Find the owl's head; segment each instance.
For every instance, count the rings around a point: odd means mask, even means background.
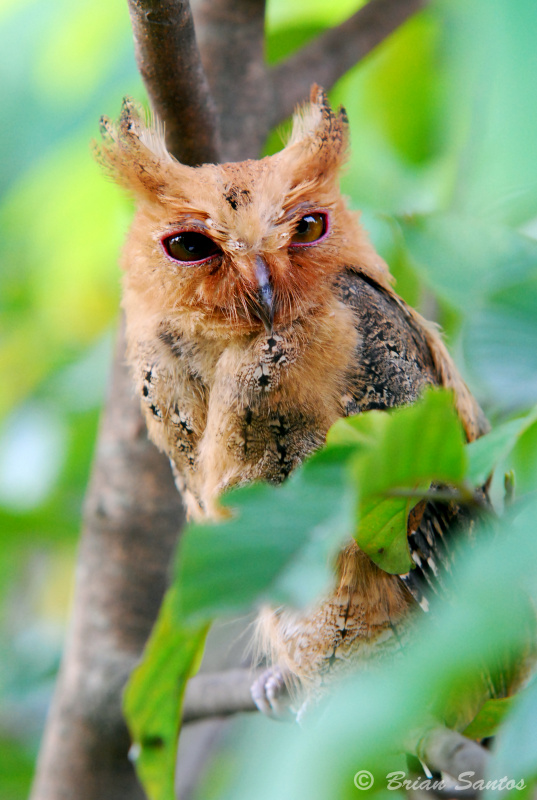
[[[339,190],[339,171],[346,157],[348,124],[344,108],[334,114],[323,91],[314,85],[309,104],[295,114],[290,141],[280,153],[256,161],[187,167],[168,154],[159,126],[145,126],[134,104],[125,100],[117,126],[104,117],[101,122],[103,142],[96,155],[116,180],[136,197],[137,212],[124,253],[125,292],[150,314],[187,319],[194,326],[208,326],[221,335],[228,331],[234,335],[285,326],[326,304],[327,288],[345,266],[363,273],[383,286],[389,282],[388,269],[370,245],[354,214],[347,209]]]

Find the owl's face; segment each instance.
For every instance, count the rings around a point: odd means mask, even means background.
[[[385,265],[372,251],[355,215],[347,209],[338,189],[338,173],[345,154],[347,122],[343,111],[335,115],[318,89],[311,105],[296,118],[290,142],[281,152],[258,161],[187,167],[172,159],[154,130],[143,129],[131,105],[125,104],[117,130],[104,120],[105,142],[99,155],[120,182],[136,193],[137,211],[125,250],[126,291],[135,294],[151,315],[190,317],[194,325],[201,322],[219,331],[231,330],[234,334],[277,329],[309,314],[326,301],[326,287],[344,266],[360,265],[381,273],[385,281]]]

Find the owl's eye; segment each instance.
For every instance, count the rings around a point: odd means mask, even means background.
[[[173,259],[180,262],[199,263],[209,259],[221,252],[219,248],[212,239],[205,235],[195,231],[186,231],[177,233],[162,240],[162,244],[167,254]]]
[[[295,230],[290,242],[291,245],[305,245],[314,243],[320,240],[327,233],[328,227],[327,213],[317,212],[307,214],[300,219],[296,225]]]

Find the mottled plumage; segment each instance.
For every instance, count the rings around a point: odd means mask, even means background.
[[[281,152],[261,160],[190,168],[170,157],[157,131],[145,128],[133,106],[126,101],[118,126],[102,121],[103,142],[98,157],[115,178],[136,197],[137,211],[123,256],[128,352],[151,439],[170,457],[178,487],[193,518],[218,514],[216,499],[226,487],[259,479],[279,483],[324,441],[328,428],[340,417],[370,409],[383,409],[413,402],[428,384],[453,388],[456,406],[470,441],[486,429],[482,414],[459,375],[434,326],[426,322],[394,292],[388,268],[371,245],[355,214],[348,209],[338,187],[339,170],[345,158],[348,125],[344,111],[333,113],[322,91],[314,86],[310,104],[296,116],[290,142]],[[319,684],[336,663],[375,657],[375,652],[399,647],[411,613],[425,597],[418,579],[384,574],[352,543],[340,553],[336,592],[307,616],[268,613],[263,617],[267,647],[292,676],[307,684]],[[438,512],[430,506],[411,516],[410,541],[417,558],[428,562],[445,557],[434,529],[436,518],[452,515],[442,536],[459,513],[445,506]],[[420,580],[427,580],[428,571],[419,567]]]

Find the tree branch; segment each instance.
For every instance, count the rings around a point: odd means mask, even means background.
[[[189,681],[185,695],[183,710],[183,723],[210,717],[226,716],[240,712],[251,711],[258,711],[251,696],[250,688],[256,677],[261,671],[256,672],[250,669],[232,669],[216,673],[200,674],[194,677]]]
[[[455,731],[442,727],[437,727],[427,732],[418,745],[417,754],[429,767],[437,771],[446,773],[456,779],[464,772],[473,772],[472,782],[483,779],[489,756],[488,752],[478,744]]]
[[[193,0],[193,11],[197,29],[202,60],[218,110],[223,160],[234,161],[258,157],[270,127],[272,96],[272,86],[268,80],[265,59],[264,28],[265,0]]]
[[[341,24],[326,31],[313,41],[272,69],[269,76],[274,88],[274,99],[269,127],[280,123],[292,113],[295,107],[309,96],[310,85],[315,81],[328,90],[351,68],[411,16],[425,6],[427,0],[372,0]]]
[[[183,724],[209,718],[228,716],[236,713],[258,711],[251,697],[250,689],[255,678],[262,670],[255,672],[250,669],[235,669],[211,674],[201,674],[191,679],[187,687],[183,709]],[[437,727],[430,730],[416,743],[409,743],[409,749],[415,749],[419,757],[433,770],[446,773],[456,779],[463,773],[472,773],[471,782],[483,780],[489,757],[488,752],[481,746],[457,732],[444,727]],[[472,800],[477,794],[475,790],[465,791],[446,788],[410,792],[416,800],[424,800],[428,796],[446,799],[456,797],[465,800]]]
[[[251,685],[262,670],[242,669],[232,669],[216,673],[200,674],[190,680],[186,690],[183,711],[183,723],[219,716],[226,716],[241,712],[258,711],[251,695]],[[430,768],[440,772],[445,772],[456,779],[461,773],[471,771],[474,775],[471,781],[483,779],[489,756],[487,751],[475,742],[450,729],[438,726],[428,731],[417,743],[409,740],[408,745]]]
[[[216,114],[198,50],[192,17],[188,0],[128,0],[135,45],[136,60],[147,90],[152,108],[165,125],[167,148],[183,163],[192,166],[208,162],[218,162],[219,154]]]

